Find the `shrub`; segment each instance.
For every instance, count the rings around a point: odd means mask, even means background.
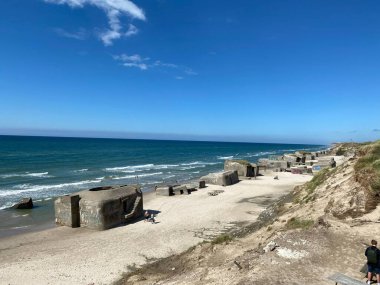
[[[323,183],[329,176],[330,172],[329,168],[325,168],[315,174],[311,181],[307,182],[306,185],[306,189],[308,193],[313,193],[317,187]]]
[[[307,220],[299,219],[301,218],[292,217],[292,218],[288,220],[286,224],[286,228],[291,229],[303,229],[305,230],[311,228],[314,224],[314,222],[315,221],[306,219]]]
[[[365,186],[369,186],[374,193],[380,193],[380,140],[370,145],[366,145],[361,148],[359,152],[363,157],[359,158],[354,167],[355,171],[355,177],[361,184]]]
[[[342,156],[345,155],[346,151],[346,150],[341,147],[336,151],[336,155],[338,156]]]
[[[234,238],[227,234],[223,234],[217,237],[213,240],[212,239],[211,244],[217,244],[228,243],[232,241],[233,239]]]

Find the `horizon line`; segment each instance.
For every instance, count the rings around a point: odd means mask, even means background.
[[[119,140],[132,140],[165,141],[191,142],[221,143],[231,143],[254,144],[273,144],[278,145],[282,144],[291,145],[304,145],[323,146],[327,146],[331,144],[326,144],[304,143],[295,143],[273,142],[264,142],[244,141],[216,140],[188,139],[184,139],[176,138],[178,139],[162,138],[139,138],[117,137],[108,137],[86,136],[79,136],[65,135],[31,134],[10,134],[0,133],[0,138],[1,136],[14,137],[25,137],[48,138],[61,138],[84,139],[96,139]]]

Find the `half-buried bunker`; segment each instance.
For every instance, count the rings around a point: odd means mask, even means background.
[[[143,215],[143,199],[140,187],[124,185],[125,186],[110,186],[93,188],[88,190],[81,191],[73,194],[60,197],[55,201],[55,224],[72,227],[84,227],[99,230],[104,230],[124,224],[133,220]]]

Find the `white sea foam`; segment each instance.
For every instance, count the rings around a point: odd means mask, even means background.
[[[117,180],[126,179],[137,178],[153,176],[160,175],[164,173],[162,172],[157,172],[155,173],[148,173],[136,175],[131,175],[116,177],[113,179]]]
[[[143,165],[129,166],[115,167],[111,168],[107,168],[103,169],[106,171],[115,172],[117,172],[134,171],[142,169],[148,169],[148,170],[155,166],[153,165],[155,164],[145,164]]]
[[[206,162],[203,164],[208,165],[215,165],[223,163],[221,162]]]
[[[213,165],[220,164],[220,162],[210,162],[194,161],[196,162],[184,163],[179,164],[182,166],[188,166],[203,165]]]
[[[205,165],[196,165],[198,166],[193,166],[181,167],[180,170],[187,170],[199,168],[203,168],[207,166]]]
[[[11,227],[11,229],[20,229],[29,227],[31,225],[27,225],[25,226],[21,226]]]
[[[70,187],[77,187],[88,184],[98,183],[100,182],[99,178],[94,180],[87,180],[69,183],[65,183],[52,185],[40,185],[22,184],[14,186],[12,190],[1,190],[0,193],[0,197],[3,197],[17,195],[23,193],[32,192],[36,192],[49,190],[60,189]]]
[[[167,175],[169,176],[165,176],[164,179],[167,179],[175,177],[175,175]]]
[[[181,166],[187,166],[196,165],[203,164],[203,163],[199,161],[194,161],[196,162],[185,163],[181,163]]]
[[[179,166],[180,165],[174,164],[161,164],[157,165],[153,164],[145,164],[143,165],[127,166],[108,168],[103,169],[108,172],[114,172],[131,173],[140,172],[150,170],[157,170],[164,169],[175,168]]]
[[[4,205],[0,206],[0,210],[1,210],[12,207],[13,203],[9,202],[5,203]]]
[[[272,151],[270,152],[264,152],[252,153],[248,153],[244,156],[247,157],[256,157],[270,155],[276,154],[276,152]]]
[[[164,164],[162,165],[155,165],[153,169],[162,169],[175,168],[179,166],[180,165],[172,164],[174,165],[166,164],[168,165]]]
[[[88,169],[86,168],[82,169],[76,170],[73,171],[76,172],[80,173],[88,171]]]
[[[218,156],[217,159],[222,160],[226,160],[234,158],[234,156]]]
[[[53,177],[50,175],[48,175],[48,172],[44,172],[34,173],[26,172],[24,173],[16,173],[6,174],[0,175],[0,178],[4,178],[4,179],[8,178],[23,177],[31,177],[44,178]]]

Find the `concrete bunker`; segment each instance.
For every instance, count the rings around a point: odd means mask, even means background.
[[[245,160],[226,160],[224,164],[224,171],[237,171],[238,175],[238,176],[245,177],[255,177],[256,175],[256,165],[252,164]]]
[[[205,183],[223,186],[227,186],[235,184],[239,182],[238,173],[236,170],[234,171],[228,171],[213,173],[211,173],[205,176],[201,177],[201,180],[205,181]]]
[[[143,199],[141,190],[139,186],[132,186],[124,185],[122,186],[112,186],[98,187],[78,192],[73,194],[60,197],[55,201],[55,224],[72,227],[82,227],[99,230],[104,230],[127,223],[143,215]]]

